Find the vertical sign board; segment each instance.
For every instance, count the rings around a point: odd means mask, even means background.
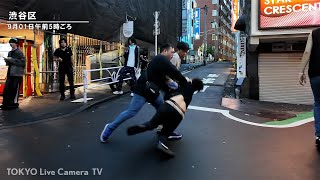
[[[238,54],[237,63],[237,78],[244,77],[246,77],[246,37],[244,36],[240,36],[239,50],[237,54]]]
[[[188,0],[182,0],[182,36],[187,36],[188,24],[187,9]]]
[[[200,39],[200,8],[196,8],[195,11],[195,23],[194,28],[195,26],[194,31],[195,39]]]

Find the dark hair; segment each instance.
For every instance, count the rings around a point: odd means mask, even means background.
[[[62,42],[63,40],[66,44],[67,42],[68,41],[64,38],[61,38],[59,41],[59,44],[63,43]]]
[[[130,43],[129,44],[130,40],[132,43],[136,44],[136,39],[134,37],[130,37],[128,40],[128,46]]]
[[[147,48],[143,48],[140,53],[140,55],[147,56],[148,56],[148,49]]]
[[[15,38],[11,38],[9,41],[9,43],[13,43],[18,44],[18,40]]]
[[[190,49],[188,44],[184,42],[179,42],[177,45],[177,49],[179,50],[188,51]]]
[[[163,52],[164,50],[168,50],[173,47],[174,46],[172,46],[169,44],[165,44],[160,47],[160,52]]]
[[[201,79],[197,78],[193,78],[192,81],[192,87],[193,87],[195,91],[199,91],[203,89],[204,85]]]

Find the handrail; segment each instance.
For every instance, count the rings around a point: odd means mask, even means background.
[[[124,67],[123,66],[119,66],[117,67],[113,67],[97,69],[83,70],[83,85],[84,91],[83,95],[84,103],[87,103],[87,95],[89,87],[89,82],[97,82],[102,81],[102,82],[106,80],[111,80],[111,82],[100,84],[93,86],[91,86],[91,88],[106,85],[114,84],[118,82],[119,74],[120,70]],[[89,80],[88,78],[89,72],[96,72],[98,71],[106,71],[109,75],[108,77],[104,77],[97,79]],[[139,73],[140,75],[140,70],[137,68],[135,68],[136,77]],[[129,80],[132,78],[130,77],[123,79],[124,81]],[[116,70],[116,71],[111,72],[110,70]],[[115,69],[119,69],[117,70]]]

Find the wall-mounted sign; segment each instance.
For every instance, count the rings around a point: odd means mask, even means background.
[[[195,39],[200,39],[200,8],[196,8],[195,11],[195,18],[194,27],[194,31]]]
[[[134,25],[133,21],[129,21],[123,24],[123,33],[125,37],[131,37],[133,35],[134,31]]]
[[[240,36],[240,44],[238,48],[239,51],[237,57],[238,55],[237,60],[237,75],[238,79],[240,77],[246,77],[246,50],[247,52],[246,47],[246,41],[247,41],[245,36]]]
[[[282,28],[301,27],[305,27],[320,26],[320,0],[260,0],[259,17],[259,29]]]

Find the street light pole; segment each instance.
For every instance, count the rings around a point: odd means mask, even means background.
[[[158,50],[157,43],[157,37],[160,33],[160,27],[159,29],[160,24],[158,20],[158,18],[160,14],[161,13],[157,11],[156,10],[154,14],[155,20],[154,28],[155,26],[155,28],[153,32],[155,36],[155,57],[157,54],[157,48]]]
[[[204,58],[203,56],[204,65],[206,65],[206,63],[205,59],[207,56],[207,34],[208,36],[207,27],[207,15],[208,9],[206,5],[201,9],[204,9],[204,43],[203,41],[204,45],[204,50],[203,54]]]

